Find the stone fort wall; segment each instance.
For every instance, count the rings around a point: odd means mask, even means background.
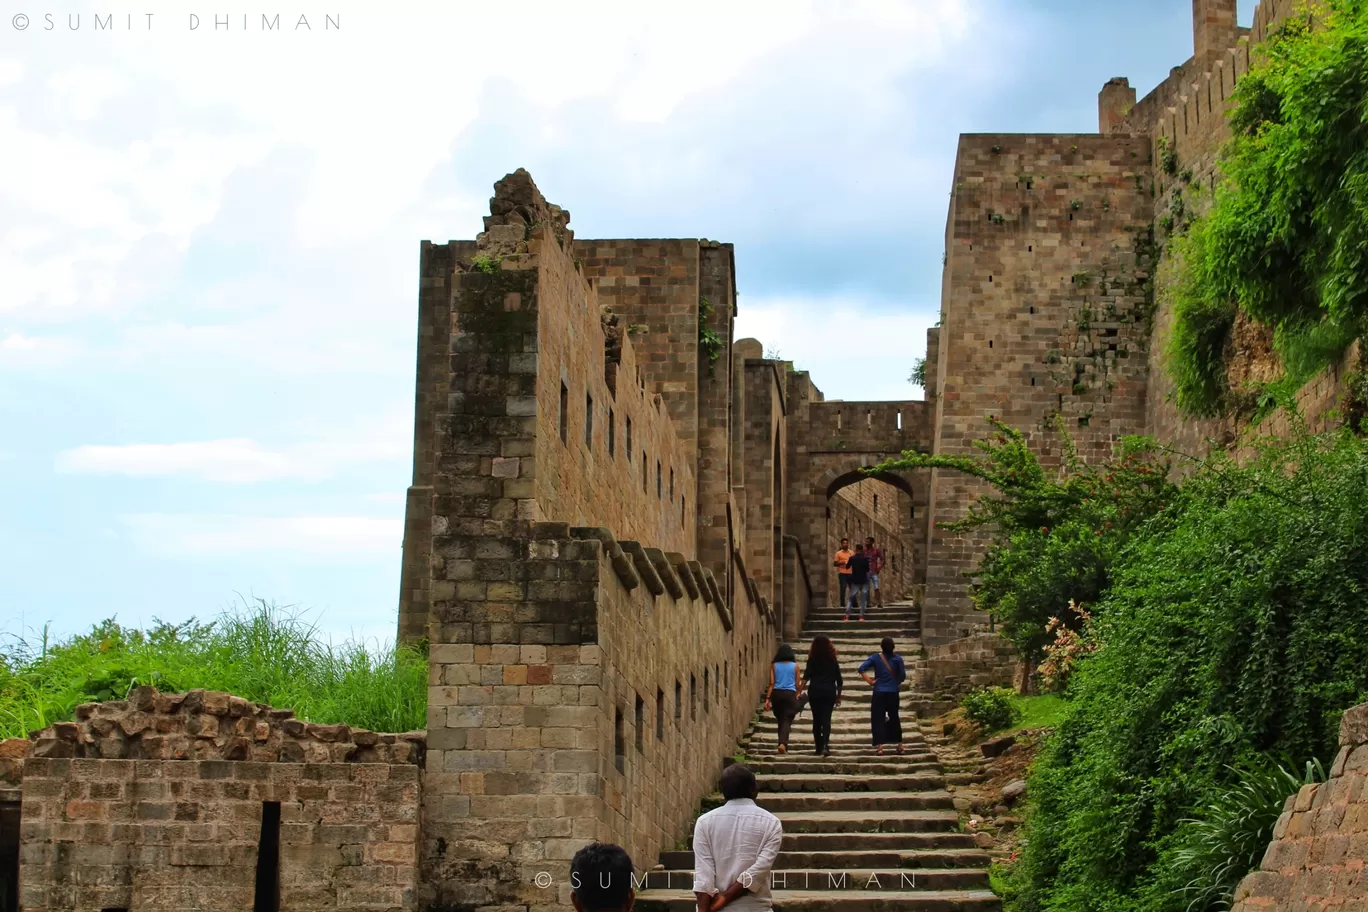
[[[220,693],[159,694],[151,686],[134,689],[127,700],[79,707],[74,722],[59,723],[31,737],[0,742],[0,834],[17,851],[20,908],[34,912],[121,910],[233,912],[255,908],[318,910],[361,908],[400,912],[417,910],[419,797],[425,735],[383,735],[338,725],[312,725],[293,718],[293,714]]]
[[[1103,456],[1121,435],[1136,433],[1144,426],[1149,325],[1148,283],[1153,265],[1149,234],[1153,205],[1148,191],[1150,144],[1144,135],[977,135],[961,137],[948,225],[944,301],[935,372],[934,452],[946,455],[974,455],[973,443],[991,433],[990,417],[1020,428],[1047,464],[1061,457],[1054,421],[1062,421],[1086,460]],[[924,633],[928,645],[938,645],[967,634],[979,620],[967,600],[964,574],[975,567],[985,542],[978,535],[949,533],[940,524],[961,518],[983,489],[972,477],[939,470],[932,475]]]

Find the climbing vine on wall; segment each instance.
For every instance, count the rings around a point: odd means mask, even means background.
[[[721,354],[724,340],[708,325],[707,319],[715,312],[706,297],[700,297],[699,301],[698,322],[698,336],[700,349],[707,353],[709,376],[715,375],[715,365]]]
[[[1325,0],[1313,30],[1304,15],[1287,19],[1259,49],[1260,59],[1235,88],[1236,106],[1231,116],[1232,137],[1220,164],[1227,180],[1217,188],[1212,208],[1195,221],[1174,249],[1181,259],[1173,290],[1174,330],[1166,355],[1180,409],[1198,417],[1230,412],[1270,390],[1289,395],[1337,357],[1363,330],[1368,314],[1368,170],[1362,112],[1368,107],[1368,71],[1362,50],[1368,43],[1368,4],[1361,0]],[[1282,363],[1284,377],[1261,390],[1230,390],[1226,375],[1226,351],[1238,313],[1273,330],[1274,347]]]

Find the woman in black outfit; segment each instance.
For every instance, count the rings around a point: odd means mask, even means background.
[[[830,756],[831,719],[834,707],[840,704],[843,682],[836,651],[828,636],[819,634],[813,640],[803,677],[806,682],[813,716],[813,731],[816,753],[825,756]]]

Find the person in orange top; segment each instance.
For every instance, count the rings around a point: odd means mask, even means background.
[[[834,556],[834,565],[838,571],[840,605],[845,606],[850,579],[851,569],[848,565],[849,560],[854,554],[849,545],[849,539],[843,538],[840,543],[840,547]]]

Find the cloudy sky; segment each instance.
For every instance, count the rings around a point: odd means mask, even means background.
[[[937,314],[944,227],[956,139],[960,132],[1095,131],[1097,91],[1109,76],[1127,75],[1143,95],[1191,53],[1191,0],[694,0],[690,2],[346,2],[299,8],[242,2],[198,11],[186,2],[88,6],[75,0],[0,0],[0,632],[72,632],[111,615],[133,624],[211,616],[245,596],[300,606],[334,636],[389,637],[397,596],[404,486],[409,482],[419,241],[474,237],[496,179],[526,166],[549,199],[569,209],[578,237],[708,237],[736,244],[741,333],[809,369],[830,399],[920,397],[905,379]],[[279,15],[280,31],[262,32],[261,14]]]

